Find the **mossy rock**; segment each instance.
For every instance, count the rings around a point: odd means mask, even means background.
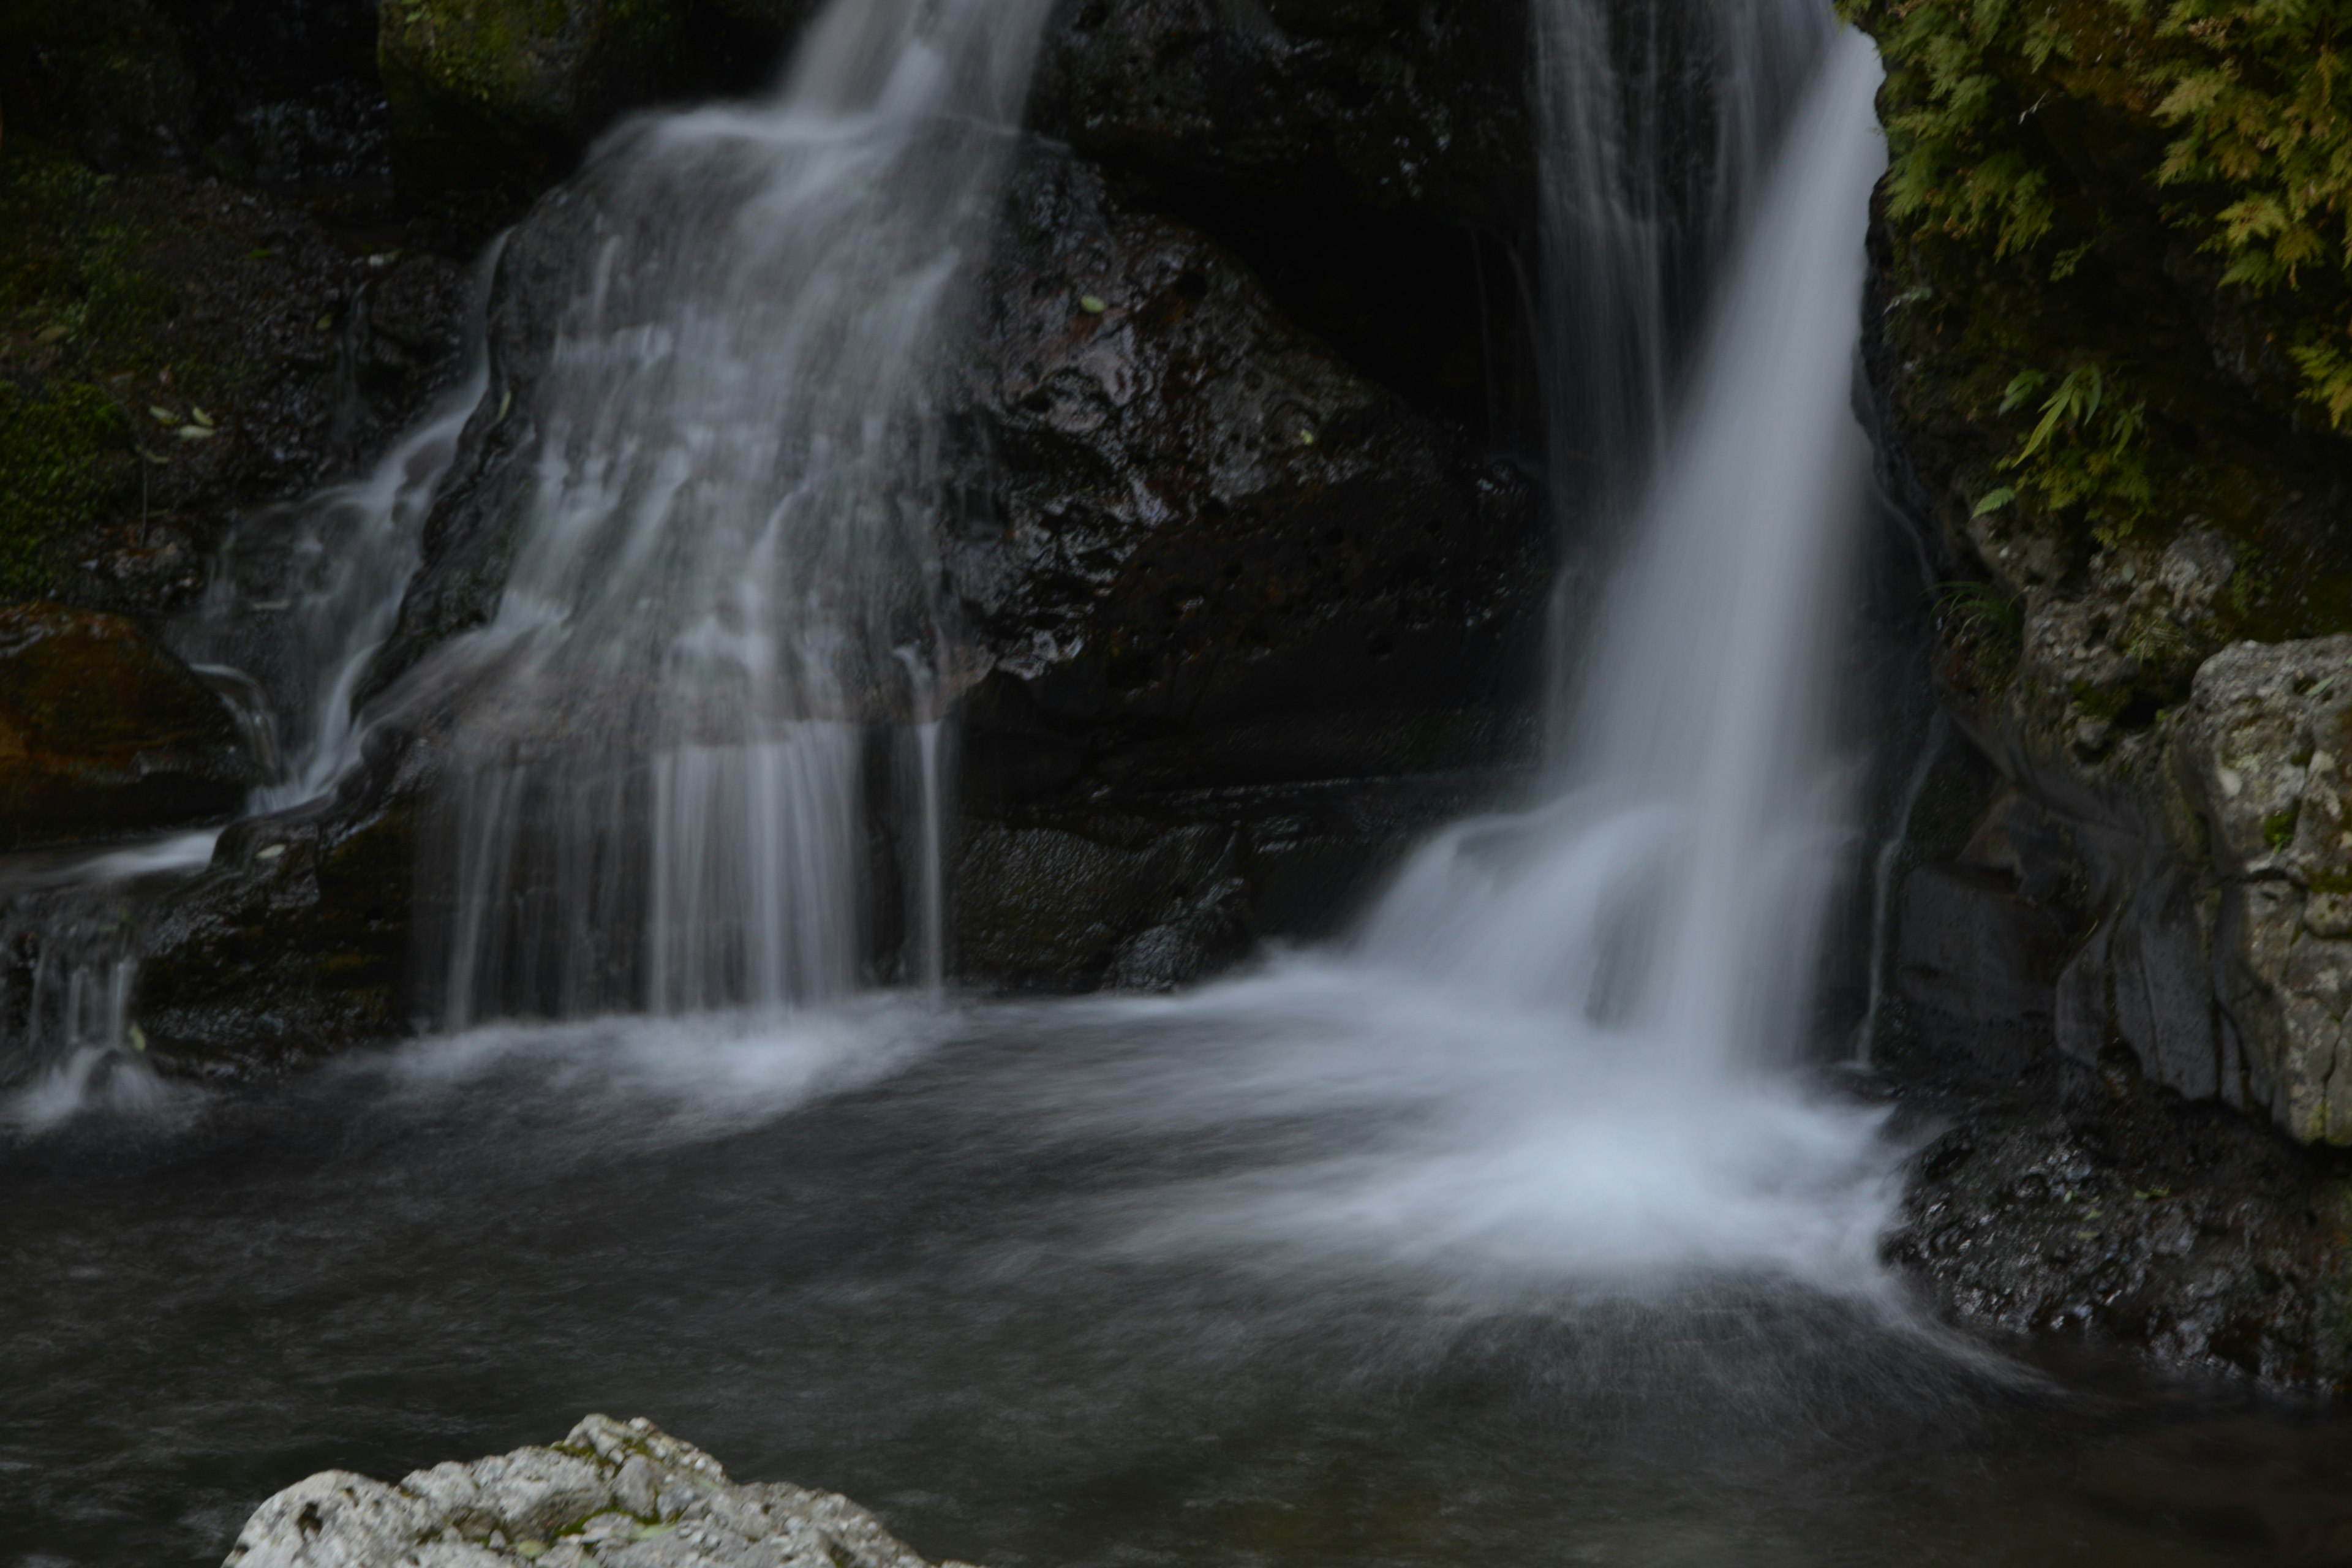
[[[626,110],[655,101],[751,89],[771,76],[787,41],[813,7],[804,0],[382,0],[377,64],[392,109],[396,156],[403,181],[413,188],[489,192],[518,201],[561,178],[593,138]]]
[[[0,0],[0,97],[13,134],[32,130],[110,166],[137,166],[183,159],[196,137],[198,80],[184,57],[180,29],[149,0]]]
[[[205,177],[162,173],[107,174],[34,138],[11,133],[0,147],[0,597],[51,597],[147,617],[176,611],[204,586],[204,561],[235,516],[258,504],[289,500],[364,459],[447,373],[458,343],[464,296],[462,270],[431,253],[362,254],[330,237],[306,209]]]

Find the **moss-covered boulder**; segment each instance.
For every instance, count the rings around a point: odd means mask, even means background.
[[[396,150],[404,177],[413,184],[528,195],[563,174],[593,138],[625,110],[661,100],[750,89],[773,73],[785,45],[814,6],[812,0],[381,0],[378,64],[391,106]]]
[[[122,618],[36,601],[0,605],[0,843],[12,847],[226,818],[241,806],[256,773],[236,721],[225,701],[184,664]]]

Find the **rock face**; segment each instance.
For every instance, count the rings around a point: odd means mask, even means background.
[[[190,605],[207,582],[206,559],[240,515],[352,469],[414,414],[454,368],[467,299],[463,268],[425,251],[358,248],[331,235],[313,213],[289,200],[181,174],[105,174],[13,133],[0,151],[0,595],[50,597],[154,620]]]
[[[638,1419],[625,1424],[592,1414],[557,1445],[415,1472],[395,1486],[334,1470],[313,1476],[265,1501],[241,1532],[223,1568],[479,1568],[530,1563],[549,1568],[929,1568],[923,1560],[848,1499],[779,1483],[732,1483],[711,1457]]]
[[[1525,3],[1412,8],[1352,0],[1282,0],[1244,7],[1202,0],[1071,0],[1058,11],[1044,64],[1037,111],[1042,128],[1066,138],[1085,156],[1181,184],[1219,189],[1228,200],[1274,200],[1432,216],[1504,229],[1520,221],[1537,144],[1525,79],[1529,22]]]
[[[108,171],[205,171],[268,184],[369,179],[383,169],[387,142],[373,65],[376,6],[369,0],[14,0],[0,8],[0,102],[5,102],[9,135],[29,132]]]
[[[1513,470],[1470,462],[1434,427],[1285,322],[1245,271],[1194,229],[1122,206],[1087,166],[1041,147],[1016,174],[1005,237],[984,289],[991,310],[965,380],[990,505],[950,547],[949,570],[990,673],[966,700],[965,794],[971,811],[958,935],[969,974],[1081,989],[1132,969],[1181,975],[1269,931],[1301,930],[1345,902],[1360,877],[1313,888],[1307,860],[1349,838],[1378,856],[1435,821],[1443,788],[1379,784],[1490,768],[1511,758],[1538,667],[1549,542],[1527,485]]]
[[[226,818],[238,809],[255,778],[255,767],[233,713],[185,665],[121,617],[39,602],[0,605],[0,834],[10,847]]]
[[[2246,239],[2223,216],[2271,179],[2266,152],[2221,166],[2199,153],[2196,109],[2165,84],[2227,78],[2294,31],[2168,30],[2120,6],[2063,8],[2040,35],[2005,12],[1858,3],[1848,8],[1880,37],[1892,68],[1883,100],[1895,158],[1878,208],[1866,347],[1885,487],[1919,524],[1946,579],[1937,675],[1948,709],[2001,779],[1964,857],[1931,877],[1991,879],[1973,903],[1920,894],[1913,950],[1970,948],[1993,990],[2033,993],[2001,1006],[2050,1020],[2044,1036],[2084,1063],[2121,1048],[2157,1083],[2269,1116],[2298,1141],[2352,1141],[2352,1125],[2329,1108],[2340,1031],[2327,891],[2331,837],[2305,837],[2303,790],[2327,715],[2308,708],[2336,635],[2352,629],[2352,539],[2339,523],[2352,484],[2352,449],[2313,400],[2311,335],[2335,307],[2219,256]],[[1907,980],[1924,1011],[1952,1013],[1927,963]],[[2022,942],[2032,962],[1993,961],[1994,949]],[[2310,834],[2332,820],[2315,800]]]
[[[1264,934],[1326,923],[1386,856],[1469,799],[1475,773],[1508,763],[1520,745],[1549,579],[1548,531],[1526,479],[1489,462],[1288,323],[1248,271],[1200,231],[1117,200],[1100,172],[1034,139],[1015,168],[986,271],[967,280],[982,308],[949,387],[963,521],[939,545],[975,682],[963,701],[959,971],[969,979],[1065,989],[1186,979]],[[545,367],[578,257],[598,223],[593,177],[550,195],[508,243],[491,314],[492,385],[426,531],[426,557],[381,674],[387,679],[490,615],[537,472],[530,390]]]
[[[2352,636],[2280,645],[2239,644],[2201,666],[2175,742],[2184,786],[2209,828],[2220,896],[2208,912],[2220,1000],[2214,1090],[2235,1102],[2265,1109],[2303,1142],[2352,1144],[2352,1043],[2344,1031],[2352,994],[2352,821],[2347,819],[2347,760],[2352,760]],[[2195,1063],[2182,1061],[2168,1076],[2192,1092],[2205,1089]]]

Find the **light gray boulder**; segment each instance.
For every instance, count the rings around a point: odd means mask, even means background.
[[[2276,644],[2240,643],[2220,651],[2199,668],[2189,707],[2176,734],[2177,759],[2206,825],[2221,893],[2216,931],[2221,1004],[2242,1040],[2254,1093],[2291,1134],[2306,1142],[2352,1143],[2352,636]]]
[[[731,1483],[713,1458],[637,1418],[625,1424],[591,1414],[558,1444],[414,1472],[394,1486],[341,1470],[317,1474],[273,1496],[254,1513],[225,1561],[225,1568],[488,1568],[527,1563],[551,1568],[931,1568],[865,1510],[843,1497],[782,1484]]]

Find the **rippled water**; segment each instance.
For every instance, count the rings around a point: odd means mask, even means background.
[[[998,1565],[1188,1561],[1422,1565],[1493,1560],[1667,1565],[2336,1563],[2352,1556],[2352,1428],[2227,1392],[2058,1382],[1935,1331],[1864,1255],[1892,1162],[1868,1110],[1793,1089],[1781,1129],[1676,1165],[1683,1189],[1647,1185],[1638,1149],[1607,1212],[1559,1134],[1602,1129],[1655,1085],[1528,1056],[1498,1016],[1454,1028],[1329,969],[1297,968],[1175,1002],[931,1010],[887,1001],[799,1019],[596,1024],[487,1033],[347,1061],[292,1085],[79,1121],[0,1148],[0,1563],[208,1563],[268,1491],[331,1465],[381,1475],[557,1436],[585,1410],[646,1415],[715,1451],[740,1479],[789,1479],[851,1492],[925,1552]],[[1775,1147],[1793,1129],[1845,1139],[1838,1193],[1776,1188],[1775,1168],[1824,1169],[1823,1151]],[[1828,1216],[1809,1252],[1772,1230],[1803,1213]],[[1414,1068],[1413,1038],[1455,1064],[1443,1080]],[[1269,1050],[1265,1019],[1288,1009],[1287,1046]],[[1351,1039],[1366,1070],[1324,1072]]]

